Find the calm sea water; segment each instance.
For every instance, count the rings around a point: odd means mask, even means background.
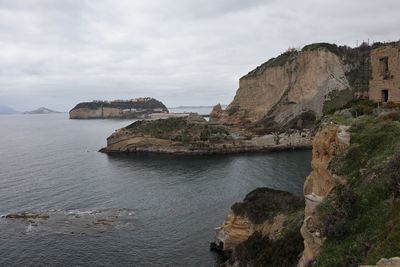
[[[210,156],[181,156],[144,154],[127,156],[107,156],[96,151],[105,145],[105,139],[116,129],[127,125],[131,121],[121,120],[68,120],[67,114],[51,115],[22,115],[0,116],[0,214],[5,214],[26,211],[48,212],[53,219],[40,223],[0,218],[0,266],[213,266],[218,263],[218,257],[209,251],[209,242],[213,236],[214,228],[222,222],[229,208],[234,202],[242,200],[247,193],[261,185],[301,194],[303,182],[310,169],[311,151],[297,151],[261,154],[249,154]],[[98,223],[92,218],[106,214],[107,220],[111,219],[111,223]]]

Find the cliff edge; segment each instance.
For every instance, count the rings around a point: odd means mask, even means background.
[[[210,116],[213,122],[231,125],[245,125],[271,130],[278,128],[312,128],[321,117],[333,109],[341,108],[352,99],[355,94],[361,96],[368,91],[369,75],[359,75],[370,67],[369,56],[371,47],[364,45],[357,48],[352,48],[325,43],[318,43],[305,46],[302,50],[291,49],[277,57],[269,60],[240,79],[239,87],[233,100],[224,111],[220,106],[216,106]]]

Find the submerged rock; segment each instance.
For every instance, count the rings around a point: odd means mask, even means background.
[[[134,229],[134,211],[127,209],[104,209],[100,210],[89,210],[85,211],[77,210],[64,211],[60,210],[53,210],[45,212],[30,212],[14,213],[3,216],[0,222],[0,227],[6,227],[13,230],[17,234],[60,234],[73,235],[86,234],[95,234],[114,229],[123,229],[127,230]]]
[[[9,214],[4,217],[7,219],[22,219],[26,220],[35,219],[48,219],[50,216],[48,214],[42,213],[30,213],[22,212],[24,213],[19,213]]]

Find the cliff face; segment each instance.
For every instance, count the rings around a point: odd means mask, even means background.
[[[80,103],[73,108],[69,113],[70,115],[70,119],[96,119],[119,118],[144,118],[150,114],[155,113],[168,113],[168,109],[166,108],[164,104],[157,100],[152,98],[139,98],[125,101],[121,100],[111,101],[100,101],[88,102]]]
[[[305,219],[301,229],[301,233],[304,239],[304,250],[303,255],[299,263],[299,267],[308,266],[318,255],[324,240],[322,234],[320,227],[321,223],[316,210],[318,206],[332,190],[336,183],[341,183],[345,182],[345,178],[332,174],[329,168],[329,164],[333,158],[343,152],[345,148],[349,145],[350,139],[350,135],[346,126],[328,125],[323,125],[315,135],[312,142],[313,145],[312,170],[311,174],[307,177],[304,185],[305,205]]]
[[[330,92],[349,89],[350,87],[345,75],[345,67],[340,58],[333,53],[325,49],[320,49],[315,51],[287,52],[276,59],[275,61],[281,60],[282,62],[273,64],[274,60],[266,63],[240,79],[240,83],[239,88],[234,99],[223,114],[216,115],[220,122],[231,124],[250,122],[257,122],[261,120],[268,120],[283,125],[287,124],[307,112],[313,116],[313,120],[320,118],[322,116],[324,103]]]
[[[257,258],[271,257],[268,262],[264,262],[264,266],[276,266],[271,251],[278,247],[281,242],[287,238],[288,233],[292,234],[298,232],[302,219],[302,213],[303,199],[286,192],[265,188],[258,188],[247,195],[243,202],[234,204],[225,219],[224,223],[216,229],[215,241],[213,243],[213,248],[220,250],[230,257],[225,266],[261,266]],[[292,255],[287,255],[288,261],[297,261],[297,256],[302,249],[301,238],[297,238],[297,244],[291,243],[292,248],[300,250]],[[266,246],[259,249],[260,250],[253,251],[253,242]],[[250,258],[248,254],[253,254]]]

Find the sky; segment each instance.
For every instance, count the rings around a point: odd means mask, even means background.
[[[312,42],[328,42],[352,46],[361,41],[399,41],[400,7],[399,0],[238,0],[55,0],[0,0],[0,104],[8,105],[20,111],[29,110],[42,106],[62,111],[68,111],[80,102],[101,99],[127,99],[146,96],[154,97],[168,106],[230,104],[238,87],[238,79],[270,58],[276,56],[290,48],[299,48]]]

